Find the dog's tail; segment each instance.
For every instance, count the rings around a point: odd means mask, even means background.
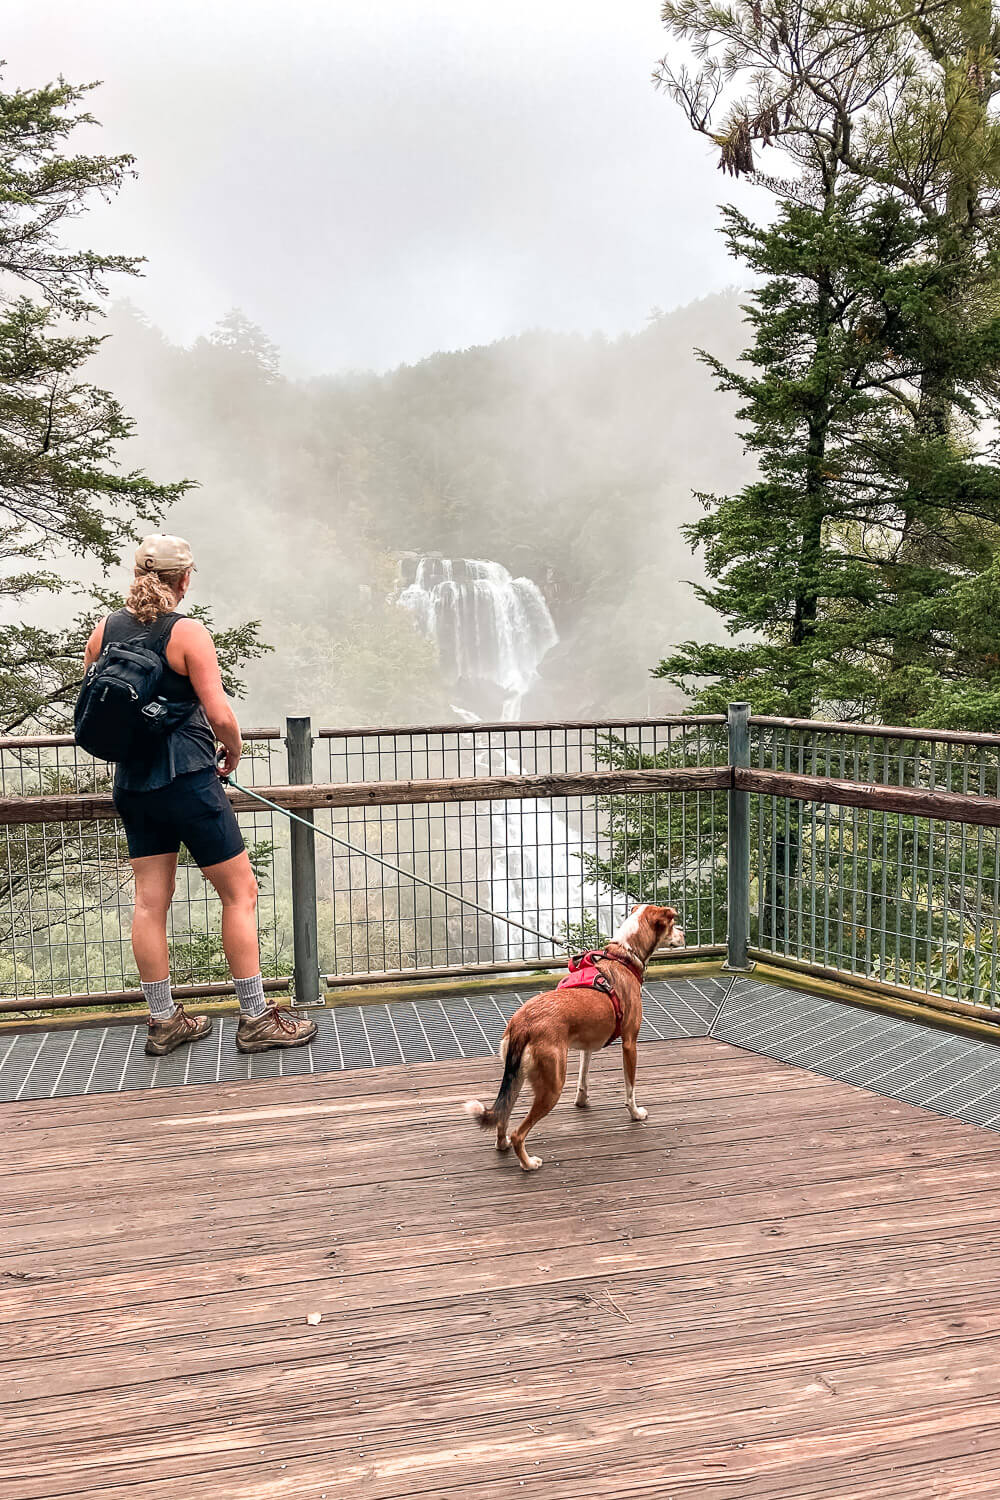
[[[492,1106],[488,1108],[479,1100],[471,1099],[465,1102],[464,1109],[484,1129],[505,1128],[513,1108],[517,1083],[521,1070],[527,1037],[505,1037],[501,1044],[500,1053],[504,1060],[504,1071],[497,1096]]]

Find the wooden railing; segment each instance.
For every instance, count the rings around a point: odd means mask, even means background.
[[[729,767],[718,767],[516,776],[349,783],[261,786],[255,790],[282,808],[295,811],[335,808],[546,799],[556,797],[604,796],[638,793],[728,790],[733,781]],[[91,794],[0,798],[0,826],[85,821],[116,817],[111,795]],[[258,799],[236,788],[227,794],[235,811],[250,812],[260,805]]]
[[[945,1008],[991,1014],[1000,997],[1000,857],[994,833],[976,834],[975,863],[966,862],[966,830],[1000,830],[1000,800],[996,793],[1000,735],[749,716],[743,711],[743,732],[767,739],[772,764],[750,764],[749,737],[726,764],[645,765],[609,770],[267,783],[253,788],[282,808],[311,814],[323,810],[616,798],[726,793],[731,827],[742,829],[728,865],[728,955],[732,968],[744,968],[756,954],[824,974],[844,974],[894,993],[916,994]],[[441,725],[317,730],[315,741],[362,741],[370,761],[380,767],[383,748],[395,740],[447,740],[453,756],[469,743],[488,746],[491,738],[575,733],[581,746],[586,736],[619,735],[621,720],[552,724]],[[109,793],[60,791],[46,795],[0,795],[0,823],[12,830],[47,824],[88,825],[115,818]],[[290,876],[296,983],[300,998],[317,972],[314,833],[300,833]],[[127,990],[0,1000],[0,1011],[131,999],[139,993]],[[640,732],[635,759],[643,759],[642,729],[716,735],[726,722],[721,716],[629,721]],[[405,971],[415,975],[490,972],[538,967],[542,959],[496,963],[441,964]],[[849,777],[797,770],[796,764],[844,766],[844,751],[829,752],[834,742],[863,745]],[[3,740],[0,749],[18,753],[73,745],[66,736]],[[839,908],[824,918],[821,876],[829,876],[831,848],[839,862],[832,885]],[[867,954],[876,926],[883,940],[881,973],[866,972],[857,941]],[[324,976],[341,983],[404,977],[404,971],[371,968],[367,972]],[[300,720],[297,762],[311,770],[313,738],[307,721]],[[949,975],[955,961],[971,970],[970,1000],[944,992],[963,985]],[[840,948],[810,939],[824,922],[848,934]],[[831,821],[831,809],[854,809],[866,819],[859,831]],[[229,797],[238,812],[252,812],[260,806],[253,797],[233,789]],[[894,903],[910,907],[909,930],[895,914],[896,932],[888,930]],[[751,798],[758,808],[757,849],[751,855]],[[226,991],[220,983],[188,986],[191,996]],[[780,911],[785,931],[765,930],[769,909]],[[251,738],[266,743],[282,738],[282,730],[255,730]],[[802,892],[806,854],[811,860],[812,894]],[[914,937],[917,908],[927,930]],[[881,870],[882,889],[872,889],[874,867]],[[899,983],[887,973],[907,973],[912,983]],[[273,978],[272,988],[288,987],[287,978]],[[894,779],[864,774],[884,768]],[[701,951],[717,953],[720,945],[708,942]],[[312,868],[311,892],[301,872]]]
[[[736,767],[730,774],[730,786],[745,792],[806,802],[867,809],[908,816],[943,820],[971,826],[1000,827],[1000,800],[986,796],[930,791],[920,788],[903,788],[878,784],[843,781],[829,778]]]

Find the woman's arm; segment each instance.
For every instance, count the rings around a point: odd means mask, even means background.
[[[238,722],[224,690],[213,640],[207,629],[198,621],[185,617],[174,627],[168,647],[168,656],[183,655],[183,666],[175,665],[188,676],[205,712],[214,733],[225,749],[225,758],[220,768],[220,774],[227,775],[235,771],[241,757],[242,739]]]
[[[84,659],[84,666],[85,672],[97,658],[101,651],[106,620],[102,619],[91,633],[86,645]]]

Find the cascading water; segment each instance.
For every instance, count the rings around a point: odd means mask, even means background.
[[[524,696],[537,681],[539,664],[560,638],[540,588],[528,577],[515,578],[499,563],[484,560],[423,557],[418,562],[398,597],[399,604],[412,612],[421,631],[437,644],[444,673],[460,697],[467,692],[478,704],[483,696],[501,696],[501,718],[517,720]]]
[[[442,668],[456,696],[455,713],[472,726],[483,717],[483,710],[498,702],[503,720],[517,721],[525,695],[538,680],[540,663],[560,639],[543,594],[531,578],[514,578],[499,562],[428,557],[404,559],[398,603],[413,613],[420,630],[438,646]],[[546,798],[534,802],[507,801],[490,804],[491,849],[476,851],[489,862],[481,873],[489,880],[491,910],[500,918],[507,916],[543,932],[559,934],[561,927],[589,913],[605,931],[613,930],[625,897],[602,891],[581,876],[581,836]],[[497,920],[494,929],[495,960],[543,957],[544,945]],[[522,766],[508,751],[484,747],[475,753],[480,774],[520,774]]]
[[[586,914],[594,918],[601,931],[612,932],[624,913],[625,896],[603,890],[581,875],[581,838],[547,798],[533,801],[510,800],[491,804],[490,907],[498,918],[509,917],[534,929],[557,937],[567,921],[578,921]],[[550,956],[547,946],[498,919],[494,927],[494,959],[501,960]],[[484,775],[519,775],[522,769],[517,759],[506,750],[484,746],[476,752],[476,770]],[[473,726],[476,715],[459,709],[460,716]]]

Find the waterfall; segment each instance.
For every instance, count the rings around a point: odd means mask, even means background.
[[[612,932],[629,907],[626,895],[606,890],[583,876],[579,857],[583,844],[565,816],[555,811],[550,798],[531,801],[505,800],[491,804],[492,850],[490,864],[490,906],[494,914],[494,959],[499,960],[550,957],[549,946],[517,929],[509,928],[503,920],[505,916],[558,939],[564,923],[579,921],[585,913],[595,918],[601,930]],[[477,768],[485,775],[518,775],[522,767],[514,756],[503,750],[484,748],[477,753]],[[464,713],[467,722],[474,722],[474,716]]]
[[[495,699],[499,695],[502,718],[517,720],[524,696],[537,680],[540,663],[559,638],[543,594],[530,578],[513,576],[498,562],[475,559],[453,559],[427,556],[418,560],[409,580],[404,573],[398,604],[411,611],[422,633],[437,644],[444,673],[461,698],[466,693],[481,707],[484,693]]]
[[[436,643],[444,673],[456,696],[455,713],[471,727],[483,717],[497,717],[492,710],[499,699],[502,719],[517,721],[525,695],[538,680],[540,663],[559,638],[543,594],[531,578],[514,578],[504,566],[492,561],[425,556],[404,558],[397,602],[412,613],[421,632]],[[505,916],[555,936],[566,922],[578,922],[586,911],[610,932],[627,898],[616,892],[603,891],[582,876],[580,834],[547,798],[529,802],[513,800],[489,804],[490,848],[477,845],[475,853],[490,887],[490,909],[495,913],[493,957],[498,960],[547,956],[547,946],[502,922]],[[520,774],[522,765],[508,751],[484,746],[475,754],[479,774]]]

